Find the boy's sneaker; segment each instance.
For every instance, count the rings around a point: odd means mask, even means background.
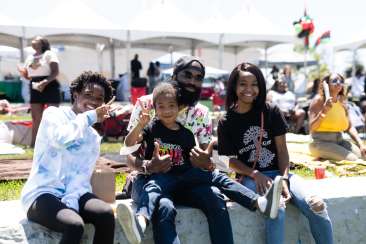
[[[281,194],[282,192],[283,180],[281,176],[276,176],[271,186],[267,191],[264,196],[259,197],[258,200],[258,204],[260,212],[261,212],[266,216],[270,218],[274,219],[277,217],[280,204]]]
[[[143,216],[137,216],[133,211],[130,205],[125,203],[120,203],[118,206],[118,210],[119,214],[118,218],[119,222],[121,225],[127,239],[131,244],[137,244],[141,243],[142,240],[146,229],[146,221],[145,221]]]

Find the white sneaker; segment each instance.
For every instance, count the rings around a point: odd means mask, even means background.
[[[127,239],[131,244],[137,244],[141,243],[146,227],[146,222],[145,224],[141,223],[142,219],[134,213],[130,205],[123,203],[122,203],[118,205],[119,217],[118,219],[124,232]]]
[[[271,187],[268,189],[264,196],[261,196],[258,202],[265,202],[265,204],[259,204],[258,203],[260,212],[267,216],[268,217],[274,219],[278,216],[278,209],[279,209],[283,183],[283,180],[281,176],[276,176],[276,177],[272,183]]]

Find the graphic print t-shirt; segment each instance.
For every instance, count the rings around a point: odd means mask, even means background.
[[[177,130],[173,130],[169,129],[162,124],[160,120],[154,119],[149,125],[144,128],[143,133],[143,140],[145,151],[145,159],[151,159],[153,155],[154,149],[154,141],[158,142],[160,146],[159,151],[160,156],[166,155],[170,155],[170,158],[173,164],[172,171],[177,172],[191,167],[189,156],[189,152],[195,145],[195,140],[192,132],[178,123],[180,128]]]
[[[235,156],[249,167],[252,167],[256,157],[256,146],[259,140],[261,124],[261,113],[253,109],[246,113],[238,113],[232,110],[228,111],[224,118],[219,122],[218,129],[218,151],[220,155]],[[259,157],[255,168],[260,171],[278,170],[278,163],[277,152],[274,139],[277,136],[283,135],[287,132],[288,126],[282,114],[277,106],[273,106],[266,104],[264,111],[264,122],[262,143]]]

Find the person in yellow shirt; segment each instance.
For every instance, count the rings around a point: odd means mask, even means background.
[[[345,94],[344,79],[340,74],[332,74],[324,77],[320,83],[318,93],[314,98],[309,107],[309,125],[311,136],[313,140],[309,147],[311,154],[316,157],[325,159],[336,160],[349,160],[353,161],[359,159],[366,159],[366,149],[356,130],[352,125],[348,112],[346,104],[346,100],[347,98]],[[344,132],[348,133],[356,144],[346,140],[342,137]]]

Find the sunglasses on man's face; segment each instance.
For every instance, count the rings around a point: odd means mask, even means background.
[[[198,75],[194,76],[191,72],[187,71],[184,71],[183,73],[183,77],[188,80],[194,79],[195,81],[202,82],[204,78],[202,75]]]
[[[333,84],[343,84],[344,82],[344,80],[337,78],[334,79],[329,81],[331,82],[328,83]]]

